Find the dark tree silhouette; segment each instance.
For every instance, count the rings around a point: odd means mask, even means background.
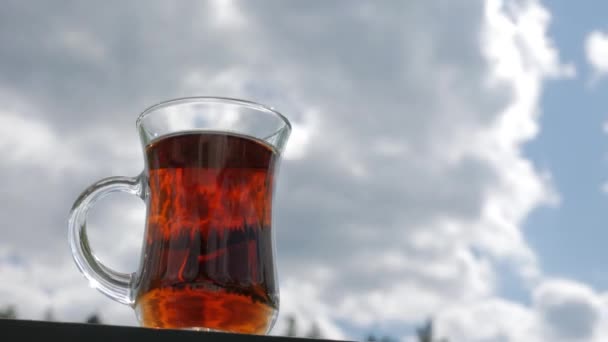
[[[284,335],[288,337],[296,337],[297,335],[297,327],[296,320],[294,316],[289,316],[285,319],[287,319],[287,329]]]
[[[371,334],[367,337],[366,341],[369,342],[397,342],[397,339],[386,335],[380,338],[379,338],[372,334]]]
[[[0,319],[16,319],[17,317],[17,315],[15,307],[12,305],[10,305],[0,310]]]
[[[434,330],[433,323],[432,319],[428,319],[423,325],[422,327],[416,329],[419,342],[449,342],[446,338],[435,340],[434,335]]]
[[[309,331],[306,335],[307,338],[314,339],[320,339],[322,338],[322,334],[320,329],[316,322],[313,322],[311,327]]]
[[[416,328],[417,342],[450,342],[447,338],[436,339],[435,336],[433,320],[429,319],[420,327]],[[369,334],[366,340],[368,342],[396,342],[399,340],[393,337],[385,335],[381,338],[373,334]]]
[[[43,319],[45,321],[47,321],[52,322],[56,320],[54,314],[52,310],[52,308],[48,308],[45,312]]]
[[[97,315],[96,313],[91,315],[87,318],[86,323],[91,324],[100,324],[102,323],[100,318],[98,314]]]

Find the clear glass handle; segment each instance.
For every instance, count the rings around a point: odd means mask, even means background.
[[[136,177],[111,177],[103,179],[92,185],[81,194],[75,202],[70,212],[68,224],[70,246],[74,260],[80,270],[89,281],[91,285],[112,299],[124,304],[132,305],[134,299],[132,287],[133,274],[128,274],[115,271],[105,266],[99,261],[90,248],[86,232],[86,221],[88,210],[100,199],[113,192],[124,192],[135,195],[145,200],[145,192],[142,183],[143,175]]]

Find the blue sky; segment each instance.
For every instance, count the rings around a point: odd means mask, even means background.
[[[529,243],[537,252],[544,270],[550,274],[576,279],[592,285],[599,290],[608,289],[608,253],[605,247],[608,236],[608,197],[600,189],[608,178],[608,142],[602,128],[607,116],[605,92],[608,88],[604,79],[590,86],[593,71],[587,61],[584,46],[586,36],[593,30],[607,30],[606,22],[603,14],[608,8],[608,4],[601,2],[578,2],[553,0],[545,2],[547,7],[552,13],[553,17],[549,31],[564,60],[576,64],[577,78],[548,82],[541,103],[543,113],[540,122],[540,132],[537,138],[527,145],[525,151],[538,167],[549,171],[561,198],[561,204],[556,208],[542,208],[535,211],[527,221],[524,230]]]

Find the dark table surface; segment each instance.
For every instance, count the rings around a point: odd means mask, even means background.
[[[84,341],[89,342],[104,341],[119,342],[126,341],[165,342],[169,341],[190,342],[210,341],[227,342],[243,342],[247,341],[260,342],[283,342],[296,341],[300,342],[309,340],[300,338],[296,338],[219,333],[173,330],[152,329],[133,327],[75,323],[64,323],[22,320],[6,320],[0,319],[0,341],[58,341]]]

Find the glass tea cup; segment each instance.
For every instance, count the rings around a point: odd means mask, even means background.
[[[76,265],[94,287],[110,298],[134,308],[141,325],[145,327],[201,330],[261,334],[268,333],[275,321],[279,306],[279,291],[276,276],[274,237],[272,226],[272,200],[277,169],[282,152],[291,130],[290,122],[275,110],[253,102],[227,98],[196,97],[170,100],[148,108],[139,117],[136,124],[144,151],[145,169],[137,177],[108,177],[93,184],[78,197],[69,215],[69,242]],[[130,274],[115,271],[102,264],[91,250],[86,233],[86,213],[99,199],[113,192],[124,192],[138,196],[146,203],[146,226],[142,253],[138,270]]]

